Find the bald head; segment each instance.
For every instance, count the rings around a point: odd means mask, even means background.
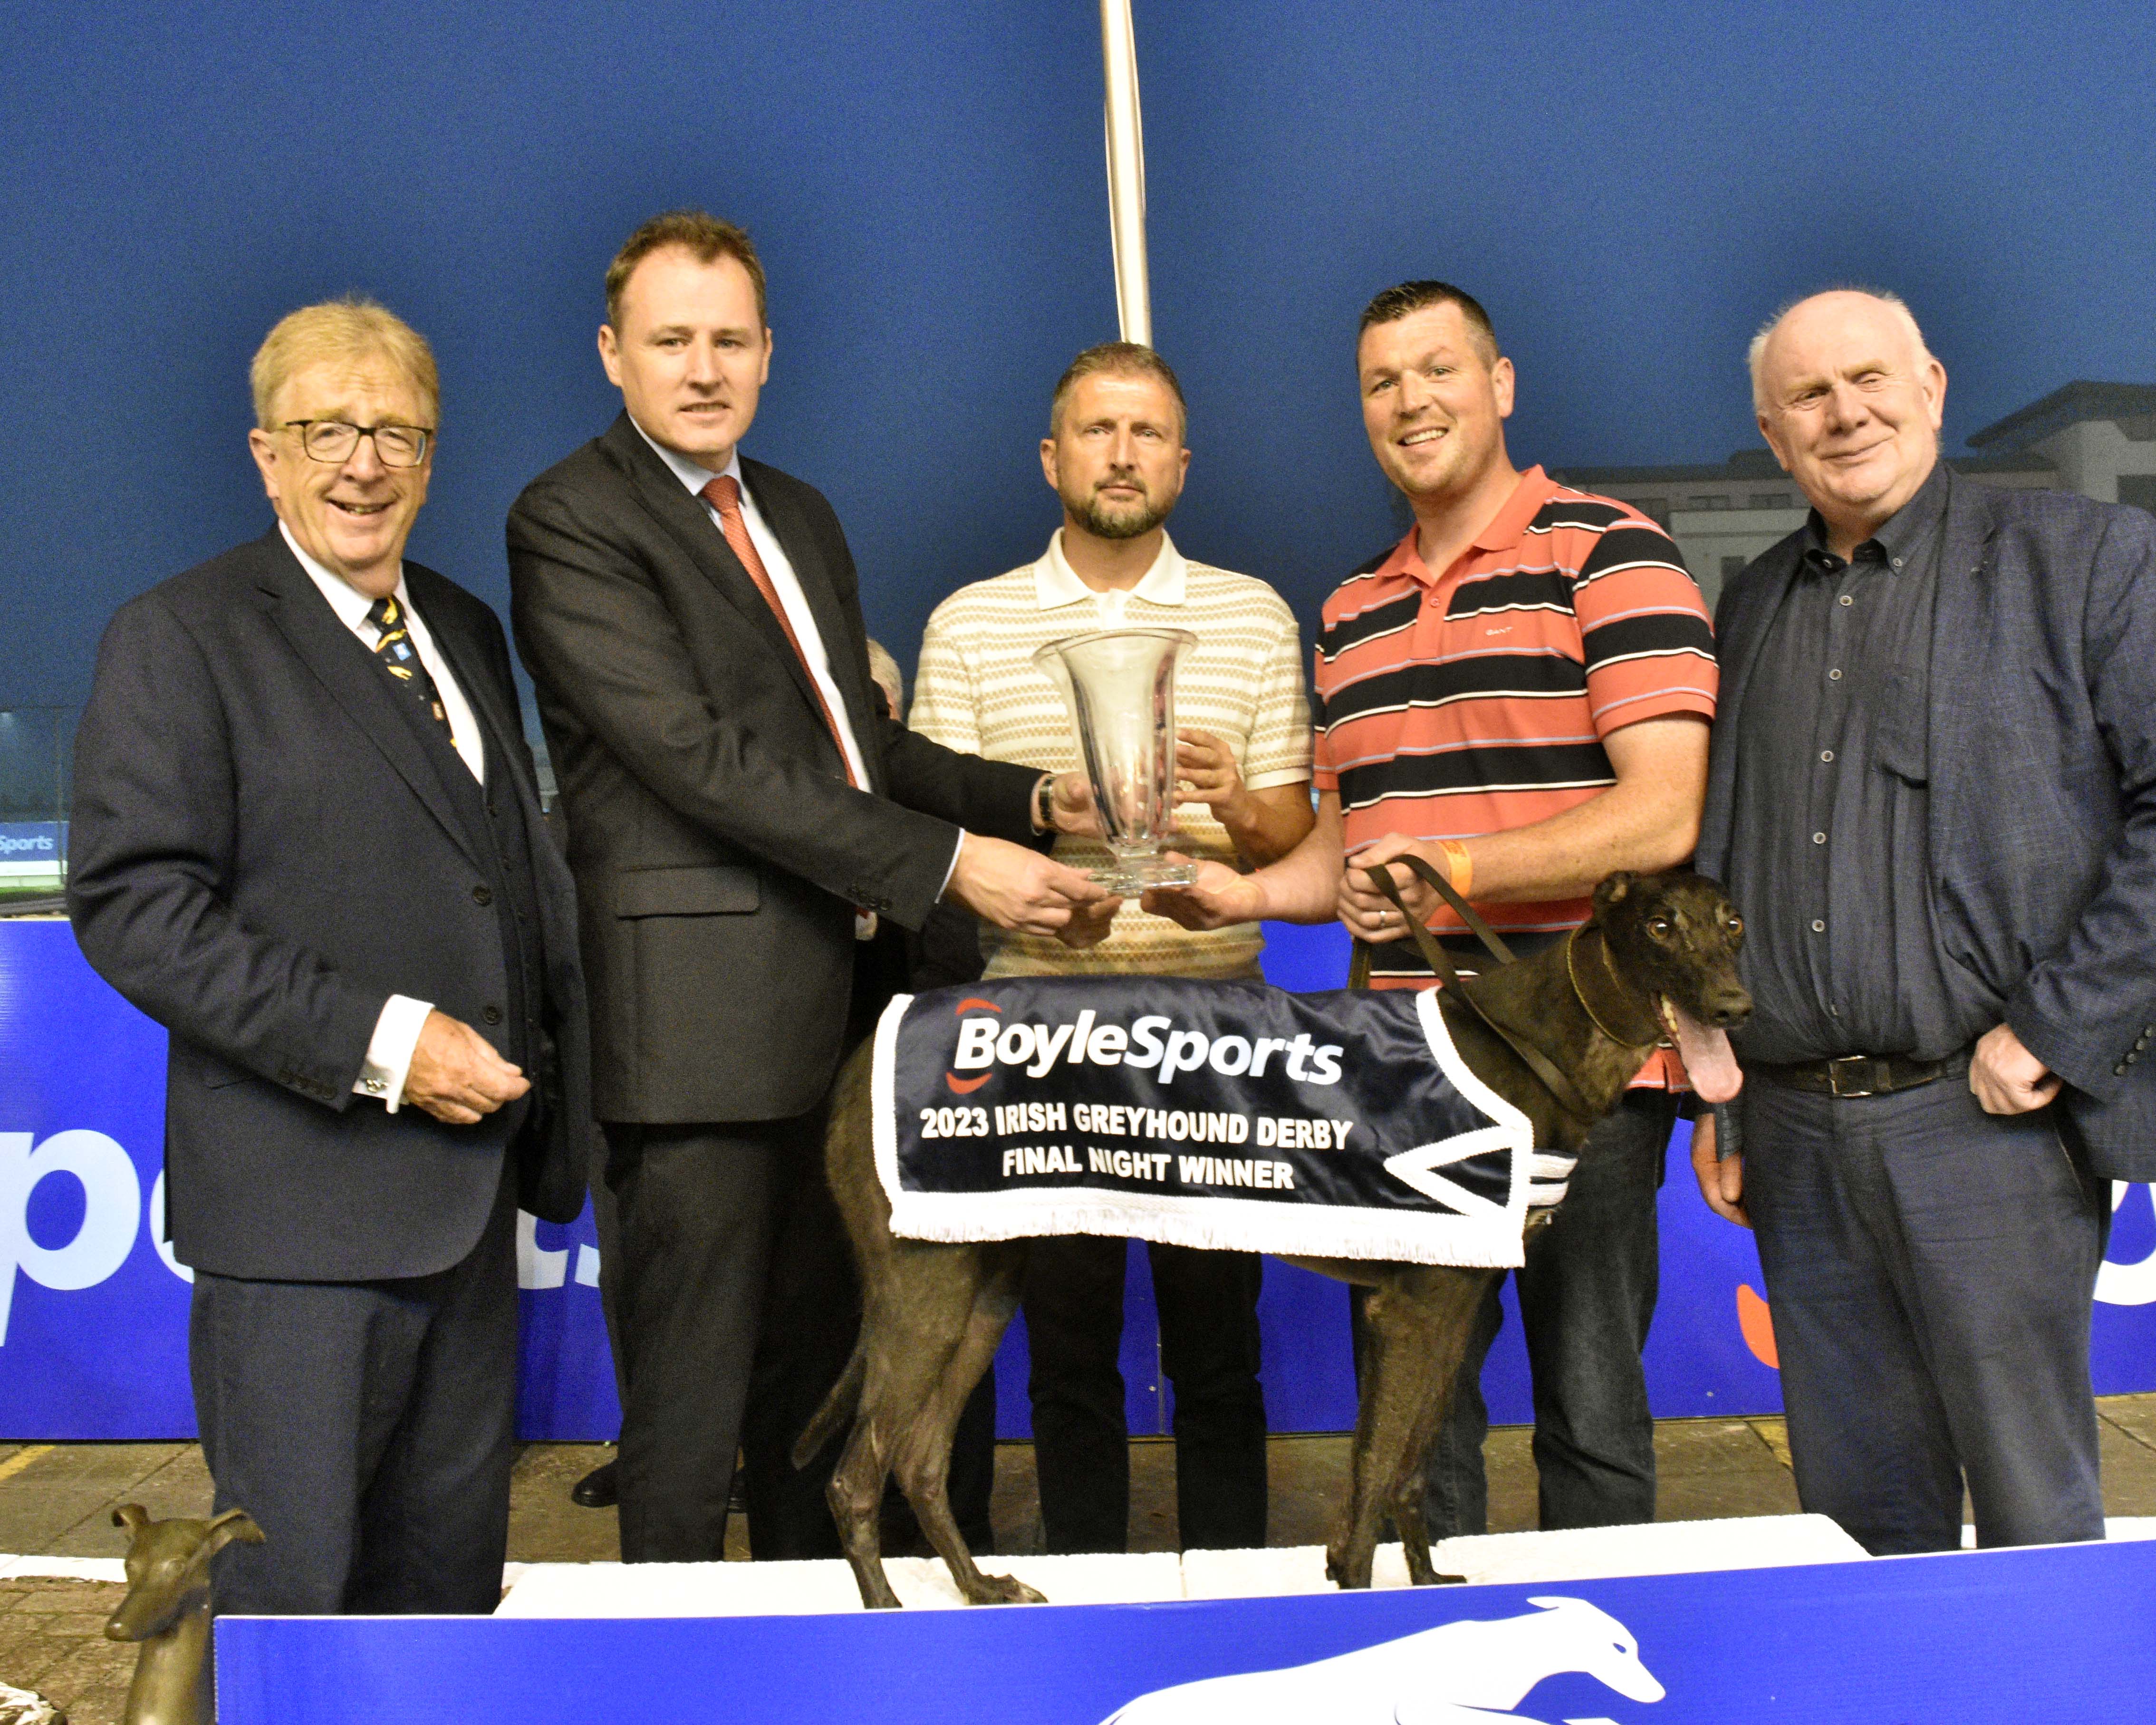
[[[1892,295],[1860,290],[1839,290],[1801,299],[1779,313],[1754,338],[1749,355],[1758,425],[1766,440],[1827,525],[1831,548],[1845,556],[1913,496],[1936,465],[1947,378],[1906,305]]]
[[[1904,300],[1889,290],[1845,287],[1812,295],[1786,303],[1760,327],[1748,346],[1748,358],[1756,410],[1763,410],[1762,379],[1769,346],[1784,325],[1795,319],[1801,328],[1820,319],[1839,316],[1879,319],[1903,331],[1921,360],[1932,358],[1918,325]]]

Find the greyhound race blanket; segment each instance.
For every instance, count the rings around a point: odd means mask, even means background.
[[[1120,1235],[1202,1248],[1500,1268],[1519,1266],[1528,1209],[1561,1199],[1573,1158],[1535,1153],[1529,1121],[1469,1070],[1450,1040],[1435,991],[1292,994],[1267,986],[1144,977],[1012,978],[893,999],[880,1022],[873,1059],[874,1148],[895,1235],[943,1242],[984,1241],[1061,1234]]]

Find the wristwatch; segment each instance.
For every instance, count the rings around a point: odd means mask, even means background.
[[[1054,795],[1055,778],[1053,775],[1044,774],[1036,785],[1034,798],[1034,815],[1036,826],[1044,833],[1055,832]]]

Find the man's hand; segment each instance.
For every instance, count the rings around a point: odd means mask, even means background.
[[[1070,949],[1082,951],[1101,943],[1111,932],[1113,922],[1124,901],[1121,896],[1110,896],[1091,904],[1073,906],[1069,922],[1056,932],[1056,938]]]
[[[1088,776],[1080,770],[1055,776],[1051,787],[1051,809],[1055,832],[1086,837],[1101,837],[1101,829]]]
[[[493,1046],[468,1025],[437,1010],[430,1011],[423,1024],[406,1077],[403,1101],[449,1124],[471,1125],[530,1091],[530,1082],[520,1068],[503,1060]]]
[[[1198,864],[1196,882],[1187,887],[1148,889],[1140,901],[1144,911],[1165,917],[1188,929],[1204,931],[1260,920],[1265,913],[1264,889],[1256,878],[1241,874],[1215,860]],[[1186,862],[1190,860],[1170,851],[1167,860]]]
[[[1240,804],[1246,795],[1234,751],[1223,739],[1203,729],[1184,727],[1177,731],[1175,793],[1178,803],[1199,803],[1209,808],[1225,825],[1232,814],[1240,812]]]
[[[1694,1122],[1691,1152],[1694,1170],[1702,1197],[1715,1214],[1743,1227],[1753,1226],[1743,1202],[1743,1158],[1740,1153],[1722,1160],[1717,1157],[1717,1124],[1712,1114],[1703,1114]]]
[[[1025,847],[968,832],[964,834],[946,894],[997,927],[1040,936],[1057,936],[1070,922],[1075,907],[1102,904],[1111,895],[1084,875]]]
[[[2049,1104],[2057,1095],[2063,1081],[2026,1049],[2011,1027],[2003,1024],[1986,1033],[1975,1045],[1968,1079],[1971,1091],[1987,1113],[2006,1115],[2030,1111]]]
[[[1337,899],[1337,917],[1355,935],[1371,944],[1405,939],[1408,928],[1389,901],[1370,882],[1363,870],[1409,855],[1419,857],[1450,881],[1453,875],[1444,855],[1435,845],[1411,839],[1398,834],[1388,834],[1348,854]],[[1435,891],[1405,867],[1390,870],[1410,913],[1425,927],[1441,903]]]

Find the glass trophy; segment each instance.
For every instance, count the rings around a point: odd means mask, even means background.
[[[1126,629],[1086,633],[1048,643],[1033,655],[1064,695],[1113,865],[1091,872],[1092,880],[1118,895],[1132,896],[1149,887],[1190,885],[1196,880],[1194,865],[1167,861],[1162,855],[1172,837],[1175,777],[1174,673],[1178,658],[1197,639],[1188,631],[1168,629]]]

